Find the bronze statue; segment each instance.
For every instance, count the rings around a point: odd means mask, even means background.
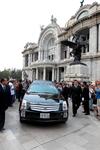
[[[70,52],[70,56],[73,56],[74,58],[74,62],[78,62],[76,63],[80,62],[81,58],[81,45],[77,44],[72,48],[74,49]]]
[[[73,42],[67,40],[60,42],[63,44],[70,47],[71,49],[72,47],[72,51],[70,52],[70,56],[73,56],[74,58],[74,63],[79,63],[81,60],[81,56],[82,46],[83,46],[80,39],[77,35],[73,35],[73,39],[72,40]]]
[[[70,52],[70,56],[73,56],[74,58],[74,62],[80,62],[81,58],[81,51],[82,47],[80,37],[79,36],[75,34],[74,36],[73,34],[73,39],[71,40],[75,42],[75,44],[73,47],[72,45],[72,49],[74,49]]]
[[[80,2],[81,4],[80,8],[81,7],[83,6],[84,0],[83,0]]]

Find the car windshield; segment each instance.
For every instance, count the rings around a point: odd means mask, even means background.
[[[43,83],[39,82],[41,83],[37,82],[39,83],[32,83],[29,88],[27,92],[30,93],[42,93],[55,94],[59,94],[59,92],[55,86],[51,83],[44,83],[46,82]]]

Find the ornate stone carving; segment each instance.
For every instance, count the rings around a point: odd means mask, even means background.
[[[53,14],[51,17],[51,22],[52,24],[57,22],[57,20],[58,19],[54,18]]]

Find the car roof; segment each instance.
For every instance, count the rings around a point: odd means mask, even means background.
[[[32,84],[37,83],[38,83],[45,84],[43,83],[48,84],[52,84],[52,81],[42,80],[34,80],[32,83]]]

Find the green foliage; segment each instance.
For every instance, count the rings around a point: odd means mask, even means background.
[[[22,70],[18,69],[11,69],[13,70],[9,69],[5,69],[2,71],[0,71],[0,80],[1,78],[5,78],[12,79],[10,78],[14,79],[17,79],[18,80],[22,78]]]

